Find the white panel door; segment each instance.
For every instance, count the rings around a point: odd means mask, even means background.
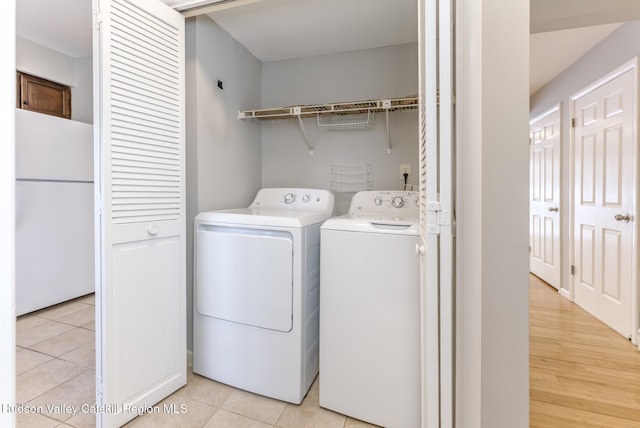
[[[633,261],[635,156],[634,105],[635,69],[633,68],[574,99],[575,124],[574,137],[575,174],[574,179],[574,239],[573,258],[575,302],[624,336],[631,337],[632,327],[632,288],[636,263]]]
[[[560,261],[560,215],[559,210],[560,198],[559,194],[560,188],[560,110],[558,106],[531,121],[530,126],[530,271],[557,289],[560,285],[561,272]]]
[[[157,0],[94,0],[95,25],[94,46],[95,123],[97,143],[95,170],[97,209],[96,222],[98,299],[97,304],[97,404],[108,410],[98,415],[97,426],[110,427],[120,426],[137,415],[140,409],[154,405],[186,383],[186,342],[184,156],[184,18]]]

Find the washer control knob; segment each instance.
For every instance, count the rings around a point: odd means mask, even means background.
[[[284,200],[285,204],[291,204],[294,202],[295,202],[296,197],[293,193],[289,193],[284,196]]]
[[[392,198],[392,206],[396,208],[400,208],[404,206],[405,202],[403,198],[399,196]]]
[[[375,205],[378,206],[382,205],[382,199],[378,197],[377,196],[374,200]]]
[[[311,199],[311,195],[309,194],[305,194],[303,197],[303,201],[304,203],[308,203]]]

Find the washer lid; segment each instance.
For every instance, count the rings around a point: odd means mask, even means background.
[[[348,214],[343,216],[333,218],[326,221],[321,228],[323,230],[333,230],[357,232],[380,233],[408,235],[419,235],[419,219],[414,217],[377,216],[375,215],[353,214]]]

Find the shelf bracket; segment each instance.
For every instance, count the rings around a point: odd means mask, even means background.
[[[382,107],[385,108],[386,124],[386,128],[387,150],[387,154],[391,154],[392,150],[391,149],[390,130],[389,125],[389,110],[391,107],[391,100],[389,99],[385,99],[383,100],[382,101]]]
[[[313,147],[310,143],[305,129],[301,115],[301,107],[293,107],[293,113],[297,118],[298,125],[303,136],[305,142],[309,150],[309,155],[313,157],[314,149]]]

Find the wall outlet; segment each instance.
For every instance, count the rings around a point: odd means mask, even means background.
[[[403,181],[404,179],[404,175],[405,173],[408,174],[408,178],[410,175],[410,164],[402,164],[400,165],[401,173],[401,177]]]

